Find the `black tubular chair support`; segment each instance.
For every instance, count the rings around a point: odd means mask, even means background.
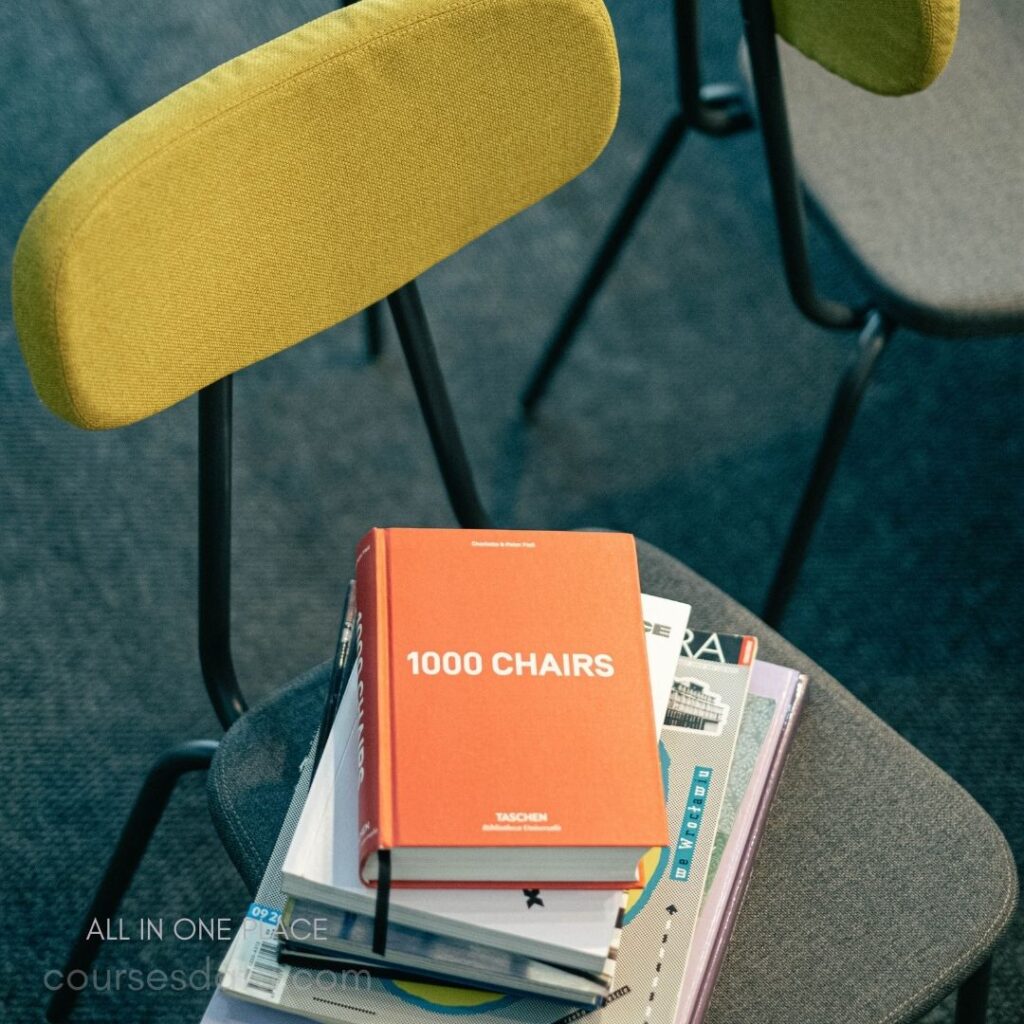
[[[989,956],[961,985],[957,994],[955,1016],[955,1024],[985,1024],[987,1010],[992,960]]]
[[[246,709],[247,705],[239,687],[232,659],[230,636],[232,449],[232,377],[228,376],[202,389],[199,394],[199,437],[198,441],[199,487],[199,556],[198,633],[201,670],[209,697],[222,727],[226,730]]]
[[[552,377],[570,347],[594,300],[608,277],[663,176],[690,129],[713,136],[725,136],[750,128],[753,122],[743,103],[740,89],[735,85],[719,83],[702,85],[699,46],[698,0],[674,0],[675,46],[679,111],[672,115],[660,133],[610,226],[600,246],[535,367],[521,396],[521,403],[527,413],[532,412],[546,392]]]
[[[247,704],[239,686],[231,652],[230,609],[231,605],[232,379],[230,375],[204,388],[199,394],[199,644],[202,676],[220,725],[226,729],[246,710]],[[387,298],[453,512],[461,527],[486,529],[492,522],[481,502],[440,366],[416,283],[412,281]]]
[[[762,612],[762,619],[774,628],[778,628],[794,590],[801,569],[806,558],[815,527],[821,513],[842,452],[861,402],[878,360],[891,338],[892,329],[880,314],[872,313],[861,334],[858,343],[836,388],[825,430],[821,438],[811,473],[792,521]]]
[[[791,143],[771,0],[740,0],[758,115],[787,285],[796,305],[810,321],[827,328],[862,331],[859,345],[836,391],[828,423],[768,594],[763,618],[777,627],[791,598],[845,441],[872,371],[892,332],[881,316],[869,308],[858,308],[822,295],[816,289],[809,256],[803,193]],[[536,408],[667,166],[690,128],[712,135],[727,135],[752,123],[733,87],[701,86],[697,0],[675,0],[676,52],[681,111],[668,122],[641,170],[583,280],[535,368],[520,399],[527,414]]]
[[[759,120],[787,283],[794,302],[810,321],[830,329],[859,330],[865,325],[869,312],[822,296],[816,291],[809,256],[802,186],[796,165],[786,108],[773,11],[769,0],[740,0]]]
[[[452,509],[460,525],[465,528],[486,528],[493,525],[481,502],[440,366],[416,283],[411,282],[392,294],[387,299],[446,489]]]
[[[370,362],[376,362],[383,352],[385,340],[385,333],[383,309],[383,303],[375,303],[366,310],[364,314],[367,356]]]
[[[128,889],[177,783],[184,774],[208,769],[218,745],[216,741],[198,740],[180,745],[162,755],[150,769],[138,794],[86,914],[59,978],[47,980],[47,985],[53,992],[46,1010],[46,1019],[53,1024],[58,1024],[68,1018],[87,983],[89,970],[96,958],[104,941],[103,930],[114,917]]]
[[[846,441],[874,369],[895,328],[881,313],[868,307],[854,307],[819,294],[815,286],[809,256],[803,189],[796,165],[785,100],[773,9],[770,0],[740,0],[746,43],[786,282],[796,307],[812,322],[828,329],[860,331],[859,341],[835,390],[828,420],[807,482],[783,546],[782,554],[767,594],[762,616],[768,624],[778,629],[791,598]]]

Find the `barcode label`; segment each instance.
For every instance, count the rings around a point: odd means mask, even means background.
[[[248,960],[245,984],[250,989],[263,994],[265,998],[275,1003],[279,1002],[285,975],[283,967],[278,963],[277,956],[278,945],[277,940],[270,938],[256,940]]]

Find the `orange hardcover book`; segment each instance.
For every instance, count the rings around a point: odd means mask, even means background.
[[[668,836],[649,681],[634,538],[626,533],[373,529],[360,543],[356,552],[357,654],[354,675],[358,689],[361,751],[359,837],[362,880],[376,884],[379,851],[390,850],[390,879],[393,885],[500,887],[556,886],[617,888],[635,884],[637,860],[650,848],[667,846]]]

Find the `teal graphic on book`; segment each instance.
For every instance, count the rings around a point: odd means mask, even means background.
[[[694,770],[687,803],[684,808],[674,855],[672,877],[674,881],[685,881],[689,880],[699,838],[700,829],[712,782],[713,768],[699,765]]]

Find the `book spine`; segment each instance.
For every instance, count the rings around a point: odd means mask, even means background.
[[[361,541],[357,554],[356,587],[361,665],[358,680],[360,765],[359,782],[359,858],[361,870],[368,857],[382,849],[390,849],[393,844],[391,817],[391,737],[388,603],[388,580],[386,568],[386,530],[374,529]]]

